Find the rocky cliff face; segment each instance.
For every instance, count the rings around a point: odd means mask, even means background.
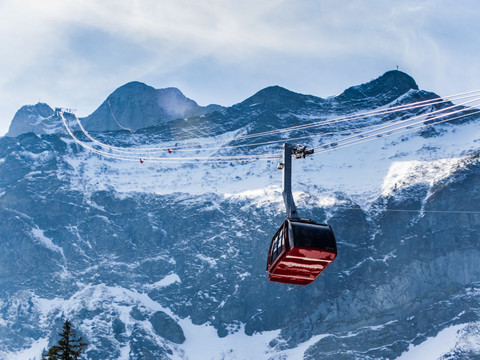
[[[388,71],[382,76],[367,83],[351,87],[345,90],[343,93],[335,98],[340,101],[363,102],[367,99],[370,106],[377,107],[392,102],[404,94],[411,90],[419,90],[418,86],[413,78],[403,72],[397,71]]]
[[[194,101],[186,97],[176,88],[155,89],[149,86],[139,82],[131,82],[119,88],[109,96],[96,111],[83,120],[85,128],[90,131],[102,131],[129,130],[134,131],[144,128],[161,124],[170,120],[177,119],[181,119],[199,116],[221,109],[221,106],[211,105],[205,107],[201,107]]]
[[[315,282],[306,287],[267,282],[265,263],[270,239],[284,219],[280,174],[274,161],[177,164],[132,163],[101,157],[78,146],[65,132],[39,136],[32,133],[0,139],[0,359],[38,359],[42,349],[53,343],[64,318],[68,318],[89,344],[87,359],[300,359],[392,359],[404,356],[416,346],[453,329],[438,357],[461,359],[478,357],[480,278],[478,235],[480,228],[480,192],[476,190],[480,175],[477,132],[479,117],[472,117],[460,123],[435,125],[428,133],[422,129],[294,162],[294,194],[300,215],[331,224],[336,234],[339,256]],[[232,149],[225,146],[246,143],[229,137],[309,122],[341,112],[350,113],[358,106],[360,111],[377,106],[381,97],[386,104],[428,98],[431,93],[415,89],[414,82],[398,83],[389,75],[364,86],[362,103],[358,97],[320,99],[273,86],[230,108],[184,120],[174,119],[137,132],[133,138],[128,130],[95,135],[105,143],[127,147],[150,143],[162,147],[198,134],[222,149],[209,150],[208,155],[278,152],[282,143]],[[417,112],[416,110],[314,129],[317,133],[369,124],[387,123]],[[319,136],[302,140],[311,147],[353,134],[347,131],[326,140]],[[279,135],[288,138],[314,133],[311,128]],[[262,141],[275,139],[271,134]]]
[[[6,136],[15,137],[24,133],[33,132],[39,134],[51,133],[57,131],[58,131],[58,120],[52,118],[54,111],[50,106],[44,103],[39,103],[35,105],[27,105],[18,110],[12,121]]]

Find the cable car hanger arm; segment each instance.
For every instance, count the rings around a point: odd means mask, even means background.
[[[312,155],[314,153],[314,149],[306,149],[306,146],[298,145],[294,147],[294,146],[288,143],[284,143],[283,148],[283,163],[279,164],[279,169],[282,169],[283,175],[282,188],[282,194],[286,208],[287,218],[297,218],[298,216],[292,192],[291,181],[292,183],[292,155],[297,159],[304,158],[308,155]]]

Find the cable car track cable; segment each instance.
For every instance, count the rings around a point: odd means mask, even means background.
[[[470,116],[475,115],[480,113],[480,110],[473,112],[468,114],[460,115],[456,117],[442,120],[431,123],[426,124],[422,121],[415,124],[411,124],[403,126],[399,128],[390,130],[380,134],[375,134],[370,136],[366,138],[362,138],[355,141],[352,141],[346,144],[342,144],[337,146],[332,146],[328,149],[324,149],[317,151],[312,155],[316,155],[334,150],[340,149],[346,147],[357,145],[391,136],[413,131],[426,127],[435,125]],[[401,129],[405,129],[401,131],[395,131]],[[327,146],[328,145],[322,145],[322,147]],[[442,115],[437,118],[443,117]],[[416,127],[420,123],[422,124]],[[380,137],[377,135],[381,135]]]
[[[279,158],[281,155],[269,154],[262,154],[254,155],[249,154],[245,155],[208,157],[195,157],[173,158],[145,157],[141,160],[158,163],[169,163],[173,164],[178,163],[187,163],[210,162],[224,162],[241,161],[264,160],[270,160]],[[140,159],[137,157],[115,154],[96,149],[77,138],[68,125],[62,113],[60,113],[63,122],[69,134],[77,144],[90,151],[108,158],[112,158],[120,160],[137,161]]]
[[[415,123],[397,127],[398,123],[410,122],[418,118],[431,117],[426,121],[432,121],[441,117],[450,116],[455,113],[470,110],[468,109],[462,109],[443,114],[438,115],[432,118],[432,114],[441,112],[479,100],[474,99],[461,104],[455,105],[429,113],[420,115],[409,119],[398,121],[392,124],[375,129],[319,146],[317,148],[324,148],[316,154],[348,146],[359,144],[374,140],[379,137],[384,137],[402,133],[397,131],[407,127],[411,127],[424,122],[424,119]],[[254,159],[265,159],[269,160],[279,158],[280,154],[262,154],[248,155],[237,155],[210,157],[192,157],[172,158],[144,157],[145,160],[162,163],[215,162],[246,161]],[[74,136],[62,114],[61,113],[63,122],[69,133],[75,141],[85,148],[98,154],[111,158],[115,158],[122,160],[138,161],[138,149],[135,157],[131,156],[108,153],[94,148],[84,143]],[[462,116],[446,119],[446,120],[428,124],[405,130],[408,131],[418,129],[424,126],[434,125],[442,122],[451,121],[460,117],[471,116],[478,112],[471,112]],[[316,134],[303,137],[293,138],[294,139],[307,138],[322,135],[332,134],[330,133],[323,133],[321,134]],[[334,133],[349,131],[353,131],[356,129],[345,129]],[[355,139],[346,143],[338,145],[339,142],[343,142],[351,139]],[[365,138],[365,134],[374,132],[374,134]],[[378,131],[386,128],[390,129],[379,133]],[[93,137],[88,138],[97,143],[99,143]],[[284,139],[273,142],[286,141]],[[274,143],[272,142],[266,142],[261,144]],[[329,145],[330,149],[326,149]],[[104,146],[109,146],[101,143]]]
[[[271,160],[280,158],[280,155],[270,154],[264,154],[262,155],[249,155],[247,158],[246,155],[231,156],[222,158],[151,158],[147,157],[143,160],[155,163],[181,164],[190,163],[207,163],[241,161],[248,161],[260,159],[263,160]],[[372,135],[368,138],[361,138],[356,141],[322,150],[316,153],[317,154],[339,149],[341,148],[364,143],[382,138],[400,134],[401,133],[408,132],[419,129],[423,127],[430,126],[454,120],[461,118],[478,114],[480,110],[478,111],[439,121],[433,122],[426,124],[422,121],[412,124],[405,125],[400,128],[391,129],[382,133],[382,137],[378,137],[379,134]],[[108,158],[129,161],[138,161],[139,157],[134,157],[108,153],[94,148],[77,139],[67,124],[62,114],[61,113],[62,120],[71,137],[80,145],[90,151]],[[452,115],[450,113],[437,116],[436,118]],[[402,129],[406,129],[402,131],[396,131]],[[435,120],[430,118],[428,121]],[[422,124],[416,127],[420,123]]]
[[[430,213],[439,214],[443,213],[448,214],[470,214],[479,215],[480,211],[460,210],[434,210],[412,209],[372,209],[368,210],[356,207],[331,206],[336,209],[353,210],[359,210],[368,212],[372,212],[376,211],[381,212],[407,212],[411,213],[415,212],[424,213]]]
[[[378,115],[384,115],[400,111],[408,110],[420,107],[424,107],[452,101],[452,98],[462,95],[470,95],[459,99],[468,98],[475,96],[469,94],[479,92],[480,90],[476,90],[465,93],[454,95],[444,98],[436,98],[414,103],[412,103],[386,109],[372,111],[364,113],[343,117],[307,124],[259,133],[242,136],[235,138],[228,138],[223,141],[235,141],[255,137],[265,136],[288,131],[301,130],[308,128],[349,121],[369,116]],[[84,134],[91,140],[101,146],[117,151],[129,152],[136,151],[144,153],[149,152],[158,152],[173,149],[176,151],[205,151],[209,150],[261,145],[266,143],[259,143],[235,145],[228,145],[221,147],[198,149],[184,149],[187,147],[197,147],[212,144],[217,144],[219,141],[214,141],[203,143],[189,144],[176,146],[155,148],[133,149],[118,147],[100,142],[94,138],[86,131],[76,116],[77,123]],[[277,142],[285,141],[283,138]],[[123,128],[132,132],[131,129]]]
[[[470,110],[473,108],[455,110],[445,114],[438,115],[432,118],[424,120],[423,119],[412,124],[408,124],[403,126],[399,128],[394,128],[399,124],[412,122],[413,120],[417,119],[431,116],[433,114],[437,113],[460,106],[470,103],[480,101],[480,98],[468,101],[461,104],[455,105],[442,109],[426,114],[419,115],[409,119],[401,120],[391,124],[383,126],[377,129],[371,130],[355,135],[326,144],[320,145],[313,149],[325,148],[344,141],[357,138],[365,138],[365,135],[374,132],[385,129],[393,128],[393,129],[376,134],[370,135],[367,138],[380,135],[398,129],[414,125],[426,121],[431,121],[443,117],[452,115],[456,113]],[[472,115],[473,114],[468,114],[465,116]]]

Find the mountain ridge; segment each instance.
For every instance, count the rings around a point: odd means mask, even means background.
[[[215,163],[155,163],[132,156],[132,161],[109,158],[108,144],[126,150],[152,146],[162,149],[157,158],[281,154],[282,142],[302,136],[301,143],[315,148],[359,134],[355,127],[389,124],[419,114],[419,108],[362,119],[351,124],[326,124],[313,129],[299,129],[255,139],[266,144],[236,148],[228,146],[248,143],[242,136],[284,127],[362,111],[390,98],[372,94],[371,98],[339,103],[332,101],[287,106],[266,96],[264,105],[258,102],[265,92],[254,101],[186,120],[176,119],[132,133],[126,130],[94,133],[95,137],[108,145],[103,156],[82,148],[65,131],[38,135],[31,132],[0,140],[0,360],[39,358],[42,350],[54,343],[60,325],[66,317],[90,345],[85,357],[90,360],[196,359],[202,357],[217,359],[395,359],[408,356],[413,347],[448,334],[451,340],[437,345],[443,358],[474,358],[480,356],[477,339],[480,335],[480,251],[478,247],[480,193],[476,185],[480,178],[478,116],[469,117],[469,121],[435,124],[389,136],[375,137],[374,141],[317,154],[293,162],[293,192],[300,216],[331,225],[337,239],[338,257],[314,283],[301,287],[268,282],[265,270],[266,257],[271,238],[285,218],[277,160],[256,159]],[[411,89],[385,105],[431,96],[428,92]],[[165,151],[177,142],[181,145],[200,144],[190,153]],[[273,87],[269,91],[290,98],[289,90]],[[77,131],[77,135],[94,149],[101,148]]]
[[[306,95],[294,92],[277,85],[264,88],[243,101],[230,107],[225,107],[213,104],[203,107],[198,105],[195,101],[188,98],[178,89],[173,87],[158,89],[138,81],[132,81],[121,86],[112,92],[106,99],[92,114],[80,119],[86,130],[99,132],[112,131],[136,131],[171,121],[191,118],[196,119],[217,111],[222,112],[248,109],[266,111],[271,108],[277,112],[282,111],[288,112],[292,109],[297,109],[301,111],[320,112],[344,111],[344,107],[352,107],[352,102],[358,107],[366,97],[376,97],[376,101],[371,103],[376,107],[385,105],[411,90],[418,90],[418,86],[410,76],[397,70],[392,70],[367,83],[351,87],[332,99],[325,99],[311,95]],[[45,111],[38,105],[25,105],[14,118],[6,135],[14,137],[26,132],[32,131],[37,134],[50,133],[54,131],[61,131],[62,126],[53,115],[53,110],[49,111],[49,116],[44,116]],[[29,109],[29,115],[25,115],[26,109]]]

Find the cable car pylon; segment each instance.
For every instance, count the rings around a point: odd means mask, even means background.
[[[314,281],[337,256],[336,240],[332,228],[325,224],[318,224],[312,220],[298,217],[297,211],[292,192],[292,156],[298,159],[314,154],[314,149],[306,149],[306,146],[293,146],[286,142],[283,146],[283,162],[277,167],[282,170],[282,194],[286,209],[286,219],[272,239],[269,250],[267,261],[267,270],[270,281],[292,284],[306,285]]]

